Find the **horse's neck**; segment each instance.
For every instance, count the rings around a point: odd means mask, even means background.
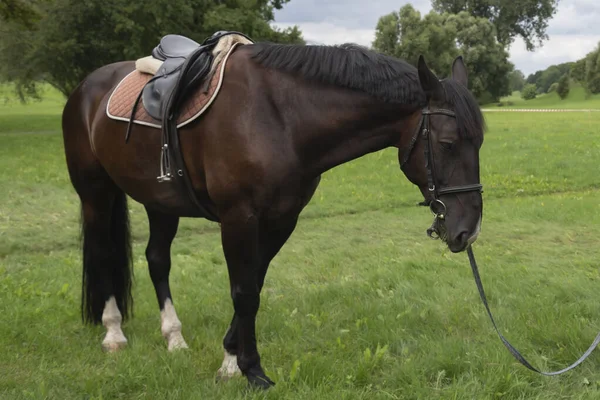
[[[330,169],[373,152],[379,151],[391,146],[398,146],[403,142],[409,140],[412,117],[416,115],[413,107],[394,106],[387,104],[378,104],[374,101],[363,96],[347,97],[339,100],[325,96],[321,97],[317,95],[311,105],[312,109],[307,110],[306,124],[298,132],[299,138],[296,142],[299,146],[300,154],[305,164],[313,174],[320,174]]]

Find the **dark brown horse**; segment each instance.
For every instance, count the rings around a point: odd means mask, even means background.
[[[432,232],[438,233],[454,253],[462,251],[477,238],[483,213],[479,181],[479,150],[483,141],[484,124],[480,109],[467,88],[467,73],[461,57],[453,61],[451,78],[440,81],[420,57],[418,67],[350,44],[336,47],[263,44],[240,45],[229,58],[221,91],[205,115],[179,130],[182,152],[196,196],[220,224],[223,248],[228,268],[234,315],[223,341],[225,356],[219,375],[226,377],[241,372],[253,384],[267,388],[274,383],[263,373],[256,342],[254,325],[267,266],[293,232],[302,209],[310,202],[323,172],[361,156],[390,147],[398,148],[403,172],[430,202],[436,217]],[[81,201],[83,240],[82,312],[86,322],[103,323],[107,331],[102,347],[113,351],[128,343],[120,327],[131,304],[131,255],[126,195],[145,205],[149,221],[150,237],[145,253],[160,308],[163,334],[170,350],[187,346],[181,334],[181,324],[175,312],[169,287],[170,247],[177,230],[179,218],[201,216],[182,205],[182,195],[168,182],[157,182],[161,140],[160,130],[136,125],[127,144],[123,141],[128,124],[106,117],[107,100],[119,81],[134,69],[134,62],[122,62],[104,66],[89,75],[71,95],[63,112],[64,143],[70,178]]]

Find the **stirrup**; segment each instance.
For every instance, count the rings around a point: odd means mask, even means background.
[[[168,157],[168,144],[164,144],[161,150],[160,174],[157,178],[158,182],[163,182],[172,180],[172,175],[170,171],[170,167]],[[165,167],[166,164],[166,169]]]

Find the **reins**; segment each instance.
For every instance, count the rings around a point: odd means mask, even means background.
[[[434,160],[431,152],[429,116],[434,115],[444,115],[452,117],[457,117],[453,111],[445,109],[431,109],[427,107],[422,110],[422,115],[415,133],[412,138],[408,148],[402,159],[401,168],[408,162],[419,136],[424,140],[424,153],[426,165],[428,184],[428,189],[432,196],[430,208],[434,216],[434,222],[427,232],[428,236],[434,239],[439,239],[438,222],[445,220],[446,206],[438,197],[442,195],[475,191],[483,192],[483,187],[480,183],[466,185],[441,188],[436,187]],[[600,332],[596,337],[592,344],[580,358],[569,366],[558,371],[548,372],[541,371],[532,366],[508,340],[500,333],[489,307],[479,273],[478,268],[471,245],[467,246],[467,252],[473,275],[482,301],[494,328],[500,339],[516,360],[530,370],[545,376],[552,376],[561,374],[574,368],[586,360],[600,342]]]
[[[495,330],[503,343],[514,357],[518,361],[527,368],[542,375],[549,376],[559,375],[574,368],[583,362],[592,352],[600,342],[600,332],[591,345],[579,359],[569,366],[561,370],[552,372],[547,372],[541,371],[532,366],[519,352],[515,347],[511,345],[505,337],[500,333],[490,310],[481,280],[472,247],[469,244],[467,251],[474,278],[482,301],[484,305]]]

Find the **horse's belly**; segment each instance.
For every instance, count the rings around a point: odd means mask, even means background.
[[[160,170],[161,146],[161,133],[159,129],[141,127],[137,125],[133,126],[129,142],[125,143],[126,122],[114,124],[117,129],[109,129],[95,130],[92,138],[94,151],[105,169],[118,186],[132,198],[150,208],[167,213],[191,217],[203,217],[192,203],[180,177],[175,177],[170,181],[159,182],[157,178],[161,175]],[[207,193],[196,193],[200,200],[208,199]],[[102,131],[102,135],[97,134]]]

